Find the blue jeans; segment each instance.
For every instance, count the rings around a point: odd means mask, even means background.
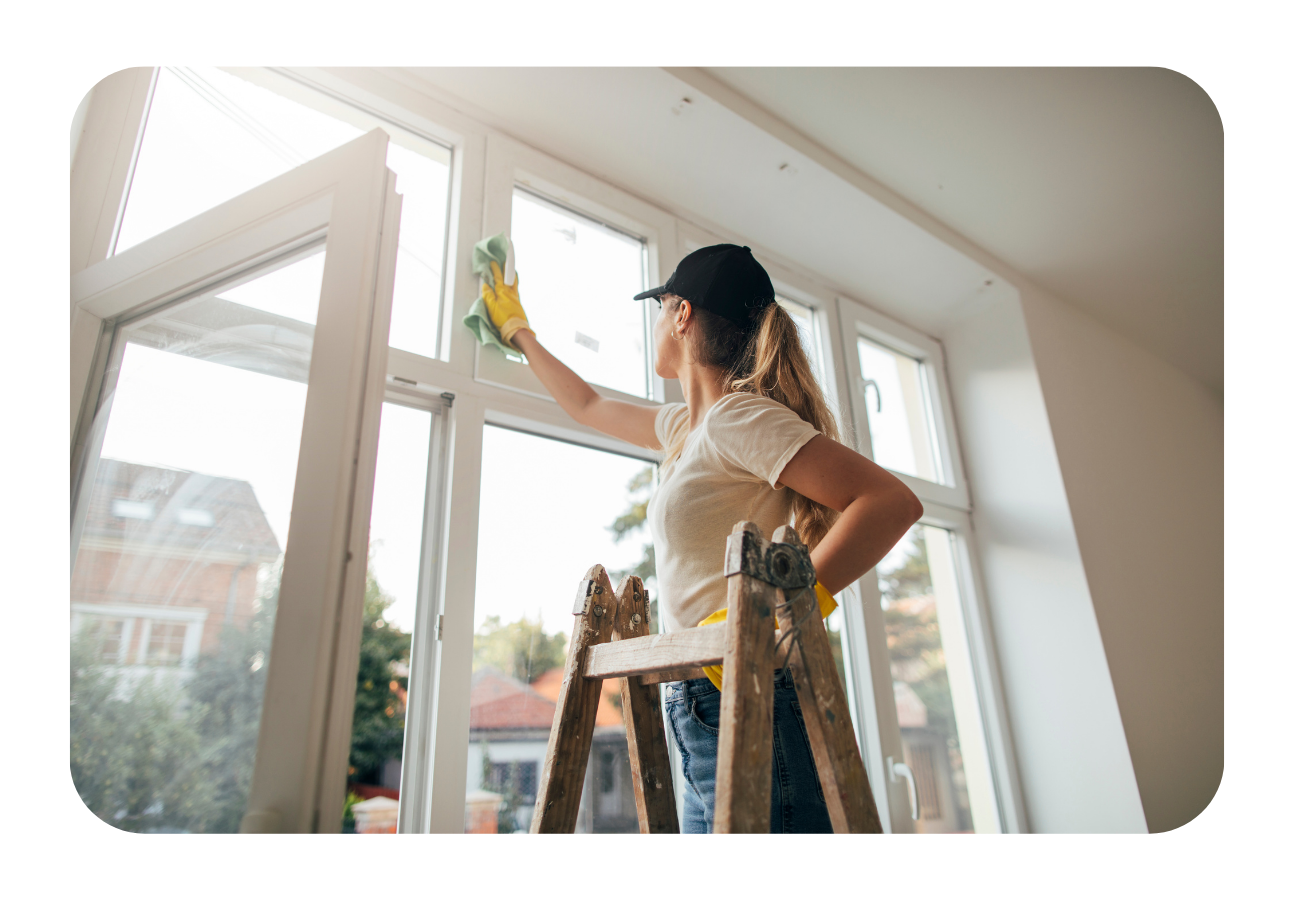
[[[773,753],[770,833],[831,833],[832,829],[808,740],[802,713],[790,675],[783,669],[774,673]],[[680,752],[686,785],[681,829],[683,833],[709,833],[713,831],[720,703],[721,694],[707,678],[669,683],[666,692],[666,714]]]

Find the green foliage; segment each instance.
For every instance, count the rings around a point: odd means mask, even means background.
[[[613,538],[617,543],[638,530],[645,523],[647,503],[654,475],[655,466],[648,466],[633,476],[627,486],[629,493],[629,507],[624,513],[615,519],[609,529],[613,534]],[[645,490],[648,496],[641,496]]]
[[[927,709],[929,727],[955,734],[950,690],[934,602],[919,605],[907,600],[892,602],[884,612],[892,667],[903,674],[901,679],[911,686]]]
[[[75,635],[72,646],[70,763],[74,784],[87,807],[105,821],[126,831],[173,830],[212,833],[237,833],[246,806],[254,764],[278,595],[277,573],[267,581],[274,589],[258,598],[258,610],[245,628],[225,627],[215,648],[200,657],[189,679],[170,667],[143,674],[98,662],[98,643],[88,635]],[[394,679],[404,689],[406,680],[391,675],[391,662],[408,659],[409,637],[380,619],[390,602],[370,573],[367,586],[351,760],[377,769],[389,758],[400,758],[404,725],[390,684]]]
[[[612,532],[614,542],[619,543],[639,531],[646,523],[646,508],[655,475],[655,466],[647,466],[634,475],[627,485],[629,506],[623,514],[616,518],[608,529]],[[634,575],[646,581],[656,575],[654,543],[644,544],[642,560],[628,569],[607,572],[613,584],[618,584],[626,575]],[[650,600],[649,620],[652,633],[659,633],[660,629],[657,600]]]
[[[200,657],[192,675],[185,681],[175,669],[157,669],[141,678],[128,670],[92,663],[98,647],[85,635],[73,642],[72,695],[72,775],[84,803],[101,818],[126,831],[161,829],[213,833],[236,833],[245,809],[251,780],[277,596],[277,577],[274,591],[260,599],[260,608],[246,629],[226,627],[215,650]]]
[[[192,703],[190,720],[201,741],[201,750],[194,762],[205,791],[199,802],[185,804],[194,830],[210,833],[236,833],[246,808],[254,764],[278,595],[278,577],[272,578],[273,591],[261,600],[260,606],[245,630],[227,625],[215,650],[200,657],[187,690]]]
[[[357,803],[363,802],[363,798],[358,794],[352,791],[349,791],[344,802],[342,828],[343,833],[354,833],[355,819],[353,808]]]
[[[407,692],[407,677],[396,673],[393,664],[408,661],[411,637],[382,618],[394,599],[384,593],[370,570],[367,576],[363,623],[352,730],[350,761],[354,779],[362,783],[376,783],[380,780],[381,768],[388,759],[400,759],[402,755],[404,728],[404,710],[396,687]]]
[[[899,679],[909,684],[926,707],[929,726],[951,736],[956,734],[950,691],[936,608],[932,598],[933,591],[923,533],[918,527],[913,545],[900,565],[881,577],[882,596],[886,599],[884,614],[891,665]]]
[[[887,572],[878,572],[882,595],[888,599],[930,595],[932,591],[932,585],[927,557],[925,551],[924,530],[918,525],[913,530],[913,543],[902,563],[894,569]]]
[[[73,781],[86,807],[103,820],[123,830],[139,832],[168,826],[168,814],[202,786],[195,782],[188,762],[199,749],[198,738],[183,715],[181,690],[166,673],[146,673],[136,681],[115,667],[102,665],[97,658],[98,642],[86,636],[76,636],[71,649],[70,768]]]
[[[473,670],[488,666],[527,683],[531,682],[550,669],[564,665],[566,657],[566,634],[562,632],[552,635],[545,633],[541,624],[524,617],[518,621],[503,626],[499,616],[488,616],[474,636],[473,647]]]

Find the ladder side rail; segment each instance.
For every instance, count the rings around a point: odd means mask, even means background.
[[[768,833],[770,827],[772,760],[774,629],[777,592],[773,585],[750,574],[743,565],[735,575],[727,564],[728,609],[717,757],[714,833]],[[766,544],[759,528],[754,522],[738,522],[728,540],[728,559],[732,560],[734,543],[740,556]]]
[[[629,758],[640,833],[679,833],[679,824],[663,720],[659,686],[644,684],[640,676],[629,674],[620,679],[622,712],[625,724]],[[639,576],[626,576],[617,592],[617,608],[612,643],[589,648],[594,652],[650,633],[650,608],[648,595]]]
[[[814,591],[810,588],[779,588],[777,619],[782,635],[799,625],[798,635],[787,639],[790,654],[788,659],[820,782],[834,831],[838,833],[882,833],[882,826],[852,725],[846,694],[840,681]],[[794,530],[783,525],[773,533],[773,542],[795,546],[807,551]]]
[[[581,582],[575,610],[575,623],[536,799],[535,811],[530,828],[530,833],[574,833],[583,784],[591,749],[595,720],[602,687],[602,678],[585,678],[589,649],[611,639],[617,603],[604,566],[594,564]]]

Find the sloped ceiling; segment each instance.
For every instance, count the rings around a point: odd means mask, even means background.
[[[1204,91],[1183,75],[1161,69],[850,69],[743,68],[702,70],[804,136],[887,187],[1057,296],[1078,307],[1222,395],[1222,132],[1217,113]],[[872,197],[679,78],[661,69],[408,69],[431,93],[523,141],[702,224],[712,224],[823,276],[830,285],[937,336],[948,313],[993,276]]]
[[[930,69],[740,69],[705,70],[806,136],[879,181],[1059,297],[1073,303],[1221,394],[1223,370],[1223,145],[1221,120],[1205,91],[1183,74],[1156,68]]]

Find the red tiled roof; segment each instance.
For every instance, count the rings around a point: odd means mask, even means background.
[[[545,672],[531,684],[527,685],[492,668],[486,667],[473,672],[470,699],[470,729],[475,730],[505,730],[550,729],[556,712],[556,703],[564,673],[562,667],[556,667]],[[619,679],[605,679],[594,725],[598,727],[623,727],[624,721],[620,712],[610,700],[620,696]]]
[[[595,727],[612,726],[624,726],[623,715],[612,702],[612,698],[620,698],[620,680],[616,678],[604,679],[595,721]],[[541,674],[530,686],[533,690],[555,702],[559,694],[565,667],[556,667]]]
[[[484,668],[473,673],[470,697],[470,728],[474,730],[527,729],[550,729],[556,712],[556,703],[519,681],[490,668]]]

